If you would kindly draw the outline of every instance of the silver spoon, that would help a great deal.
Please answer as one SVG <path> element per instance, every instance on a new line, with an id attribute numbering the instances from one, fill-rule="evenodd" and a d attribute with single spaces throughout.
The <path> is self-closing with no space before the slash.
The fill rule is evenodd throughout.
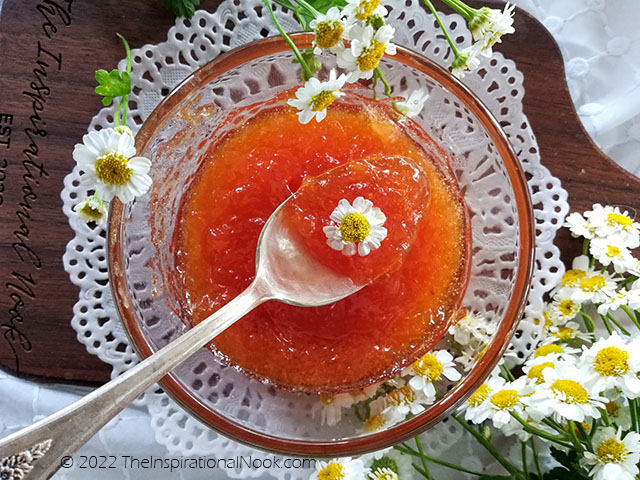
<path id="1" fill-rule="evenodd" d="M 276 209 L 265 224 L 259 237 L 256 254 L 256 277 L 248 288 L 227 304 L 181 336 L 129 370 L 76 402 L 40 421 L 0 440 L 0 466 L 5 460 L 24 452 L 30 452 L 23 459 L 31 460 L 17 466 L 32 479 L 47 479 L 102 427 L 148 388 L 247 313 L 267 300 L 276 300 L 293 305 L 310 307 L 331 304 L 354 293 L 365 285 L 355 285 L 352 280 L 331 270 L 310 256 L 289 233 L 282 214 L 283 207 L 295 196 L 291 196 Z"/>

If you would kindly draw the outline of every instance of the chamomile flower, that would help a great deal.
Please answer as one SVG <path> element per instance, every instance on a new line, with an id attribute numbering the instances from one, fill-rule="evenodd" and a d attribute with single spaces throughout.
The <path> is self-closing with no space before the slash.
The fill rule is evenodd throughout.
<path id="1" fill-rule="evenodd" d="M 394 425 L 404 420 L 406 416 L 402 414 L 396 409 L 389 409 L 387 408 L 379 413 L 372 413 L 366 421 L 364 425 L 364 432 L 370 432 L 377 431 Z"/>
<path id="2" fill-rule="evenodd" d="M 74 211 L 87 222 L 94 222 L 99 226 L 104 224 L 107 220 L 108 212 L 106 203 L 100 200 L 94 195 L 94 196 L 86 198 L 74 207 Z"/>
<path id="3" fill-rule="evenodd" d="M 393 107 L 407 117 L 415 117 L 421 112 L 428 97 L 429 96 L 427 92 L 421 89 L 418 89 L 411 92 L 405 100 L 392 103 Z"/>
<path id="4" fill-rule="evenodd" d="M 475 423 L 481 423 L 487 419 L 491 419 L 494 427 L 500 429 L 512 420 L 511 412 L 515 413 L 521 416 L 524 415 L 524 409 L 527 403 L 528 396 L 534 391 L 525 377 L 521 377 L 512 382 L 507 382 L 501 377 L 497 376 L 489 380 L 487 384 L 490 391 L 487 396 L 486 400 L 473 409 L 473 417 L 472 421 Z M 467 409 L 468 414 L 471 409 Z"/>
<path id="5" fill-rule="evenodd" d="M 600 413 L 598 408 L 602 408 L 606 399 L 599 397 L 591 391 L 586 383 L 581 381 L 581 373 L 576 366 L 568 362 L 557 361 L 554 368 L 546 368 L 542 370 L 543 382 L 537 385 L 534 393 L 528 400 L 528 411 L 533 419 L 540 419 L 552 415 L 561 423 L 564 419 L 581 422 L 588 418 L 600 418 Z"/>
<path id="6" fill-rule="evenodd" d="M 472 47 L 468 47 L 456 53 L 451 65 L 451 71 L 454 76 L 460 79 L 464 77 L 466 71 L 474 71 L 480 64 L 480 60 L 477 58 L 478 54 L 478 50 Z"/>
<path id="7" fill-rule="evenodd" d="M 497 330 L 497 325 L 488 321 L 482 317 L 468 312 L 459 319 L 457 323 L 453 325 L 449 328 L 448 333 L 453 336 L 454 340 L 461 345 L 468 345 L 474 341 L 485 343 L 488 339 Z"/>
<path id="8" fill-rule="evenodd" d="M 601 237 L 593 239 L 590 243 L 589 248 L 591 255 L 595 258 L 604 266 L 608 266 L 612 264 L 616 272 L 619 273 L 625 272 L 628 263 L 628 259 L 631 255 L 630 251 L 623 245 L 617 242 L 615 235 L 610 237 Z"/>
<path id="9" fill-rule="evenodd" d="M 319 461 L 316 462 L 317 468 L 311 475 L 308 480 L 361 480 L 368 472 L 361 459 L 346 458 L 334 459 L 329 462 Z"/>
<path id="10" fill-rule="evenodd" d="M 638 277 L 640 277 L 640 259 L 638 259 L 632 256 L 631 256 L 627 259 L 626 270 L 629 274 L 634 275 Z"/>
<path id="11" fill-rule="evenodd" d="M 414 376 L 409 381 L 409 386 L 416 392 L 423 392 L 427 399 L 435 399 L 436 391 L 433 382 L 440 380 L 444 377 L 451 381 L 459 381 L 462 375 L 456 370 L 452 355 L 445 350 L 440 350 L 425 354 L 402 373 Z"/>
<path id="12" fill-rule="evenodd" d="M 380 0 L 347 0 L 346 4 L 342 10 L 342 14 L 354 20 L 358 20 L 362 21 L 367 20 L 373 16 L 377 15 L 383 18 L 387 15 L 387 10 L 384 6 L 380 5 Z"/>
<path id="13" fill-rule="evenodd" d="M 590 221 L 581 214 L 577 212 L 574 212 L 566 217 L 564 227 L 569 229 L 573 237 L 583 237 L 589 240 L 595 238 L 596 227 L 592 225 Z"/>
<path id="14" fill-rule="evenodd" d="M 621 307 L 627 307 L 633 310 L 640 310 L 640 289 L 634 289 L 628 290 L 622 288 L 617 291 L 610 297 L 605 300 L 602 304 L 598 305 L 597 311 L 601 315 L 605 315 L 610 312 L 616 311 Z"/>
<path id="15" fill-rule="evenodd" d="M 589 348 L 583 347 L 583 353 L 581 359 L 581 363 L 585 368 L 582 378 L 591 388 L 593 392 L 598 393 L 614 388 L 618 388 L 629 398 L 636 398 L 640 396 L 640 379 L 636 376 L 640 368 L 640 353 L 636 342 L 629 343 L 614 332 L 607 338 L 599 340 Z"/>
<path id="16" fill-rule="evenodd" d="M 392 448 L 368 454 L 361 457 L 364 462 L 365 466 L 370 471 L 368 480 L 411 480 L 415 478 L 412 458 L 408 455 L 402 453 Z"/>
<path id="17" fill-rule="evenodd" d="M 373 75 L 375 68 L 378 67 L 380 60 L 385 54 L 392 55 L 396 54 L 396 46 L 391 42 L 395 29 L 389 25 L 384 25 L 375 31 L 372 25 L 355 25 L 349 29 L 349 37 L 351 40 L 350 48 L 346 48 L 337 54 L 337 63 L 339 67 L 344 68 L 350 71 L 348 82 L 354 82 L 360 79 L 370 79 Z"/>
<path id="18" fill-rule="evenodd" d="M 596 480 L 634 480 L 639 473 L 638 464 L 640 460 L 640 434 L 631 431 L 622 438 L 622 430 L 619 426 L 617 431 L 610 427 L 606 427 L 596 432 L 592 441 L 594 452 L 585 452 L 584 457 L 581 461 L 582 465 L 590 469 L 589 474 Z"/>
<path id="19" fill-rule="evenodd" d="M 523 367 L 523 371 L 528 379 L 532 382 L 536 384 L 540 384 L 544 383 L 544 378 L 543 373 L 544 369 L 549 368 L 555 368 L 556 361 L 548 360 L 542 360 L 544 361 L 533 362 L 529 362 Z"/>
<path id="20" fill-rule="evenodd" d="M 640 244 L 640 224 L 634 221 L 629 215 L 627 211 L 621 211 L 618 207 L 604 206 L 594 203 L 592 211 L 585 212 L 585 216 L 592 223 L 595 228 L 595 233 L 597 237 L 608 238 L 616 240 L 622 245 L 632 249 L 637 248 Z"/>
<path id="21" fill-rule="evenodd" d="M 569 322 L 561 326 L 554 326 L 550 327 L 547 333 L 548 336 L 542 341 L 543 345 L 549 344 L 557 342 L 562 343 L 569 343 L 576 340 L 585 341 L 591 341 L 591 335 L 580 330 L 580 325 L 576 322 Z"/>
<path id="22" fill-rule="evenodd" d="M 563 298 L 560 296 L 556 296 L 550 306 L 550 319 L 553 326 L 560 326 L 564 325 L 575 317 L 581 309 L 581 304 L 576 302 L 570 298 Z"/>
<path id="23" fill-rule="evenodd" d="M 320 395 L 320 399 L 312 408 L 312 414 L 315 416 L 319 410 L 321 423 L 331 426 L 336 425 L 342 418 L 343 411 L 352 407 L 355 402 L 354 397 L 349 393 L 342 393 L 334 395 Z"/>
<path id="24" fill-rule="evenodd" d="M 395 389 L 384 396 L 386 408 L 382 412 L 388 412 L 391 410 L 395 410 L 399 416 L 405 417 L 409 414 L 416 415 L 423 412 L 425 409 L 424 405 L 432 404 L 434 399 L 426 397 L 423 391 L 415 391 L 408 385 L 403 385 L 405 386 Z"/>
<path id="25" fill-rule="evenodd" d="M 580 281 L 586 277 L 588 272 L 594 272 L 590 268 L 590 261 L 588 256 L 584 255 L 579 256 L 574 258 L 572 262 L 572 268 L 566 271 L 563 275 L 559 283 L 551 292 L 551 296 L 554 298 L 570 298 L 571 289 L 579 286 Z"/>
<path id="26" fill-rule="evenodd" d="M 545 344 L 538 347 L 533 353 L 532 357 L 526 362 L 532 365 L 551 361 L 552 362 L 560 360 L 570 362 L 574 362 L 573 354 L 578 353 L 579 350 L 565 345 L 561 346 L 556 343 Z"/>
<path id="27" fill-rule="evenodd" d="M 629 408 L 629 401 L 619 390 L 615 389 L 606 392 L 602 395 L 608 400 L 605 404 L 605 409 L 609 418 L 609 420 L 617 426 L 621 427 L 626 430 L 630 429 L 632 425 L 631 414 Z"/>
<path id="28" fill-rule="evenodd" d="M 469 21 L 469 27 L 476 42 L 476 48 L 478 48 L 481 54 L 490 57 L 492 54 L 492 48 L 495 43 L 501 42 L 501 37 L 506 34 L 511 34 L 515 32 L 513 25 L 514 5 L 507 3 L 503 11 L 492 9 L 485 7 L 476 11 Z"/>
<path id="29" fill-rule="evenodd" d="M 324 50 L 328 50 L 335 54 L 343 48 L 343 37 L 345 30 L 345 22 L 341 19 L 342 15 L 339 7 L 331 7 L 325 14 L 321 14 L 310 22 L 309 26 L 314 32 L 315 36 L 313 41 L 314 53 L 317 55 L 321 54 Z"/>
<path id="30" fill-rule="evenodd" d="M 307 124 L 315 117 L 316 122 L 320 122 L 327 116 L 327 108 L 338 98 L 344 95 L 340 90 L 346 81 L 346 76 L 342 73 L 338 78 L 335 70 L 331 70 L 328 80 L 323 82 L 314 77 L 308 80 L 303 87 L 300 87 L 295 93 L 296 98 L 288 99 L 287 104 L 299 110 L 298 115 L 300 123 Z"/>
<path id="31" fill-rule="evenodd" d="M 580 279 L 576 287 L 574 287 L 568 292 L 572 300 L 579 303 L 591 302 L 597 304 L 602 303 L 615 294 L 617 282 L 608 272 L 597 272 L 589 269 L 584 277 Z"/>
<path id="32" fill-rule="evenodd" d="M 147 192 L 153 182 L 148 174 L 151 163 L 146 157 L 135 157 L 134 137 L 126 132 L 119 132 L 112 128 L 106 128 L 99 131 L 93 131 L 83 136 L 83 143 L 74 145 L 73 158 L 84 172 L 81 178 L 82 185 L 89 190 L 94 190 L 96 197 L 100 200 L 108 202 L 117 196 L 124 204 Z"/>
<path id="33" fill-rule="evenodd" d="M 322 228 L 327 238 L 327 243 L 332 249 L 340 251 L 347 256 L 352 256 L 357 252 L 360 256 L 365 256 L 380 247 L 381 243 L 387 236 L 387 229 L 383 226 L 386 220 L 385 216 L 379 208 L 373 206 L 373 202 L 358 196 L 351 205 L 347 199 L 342 199 L 330 216 L 331 224 Z"/>

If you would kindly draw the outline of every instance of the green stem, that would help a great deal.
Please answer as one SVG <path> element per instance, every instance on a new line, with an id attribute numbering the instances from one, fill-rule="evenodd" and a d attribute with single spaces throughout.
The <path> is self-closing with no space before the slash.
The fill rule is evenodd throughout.
<path id="1" fill-rule="evenodd" d="M 589 250 L 590 240 L 586 238 L 583 240 L 582 253 L 584 255 L 588 255 Z"/>
<path id="2" fill-rule="evenodd" d="M 568 420 L 568 429 L 570 438 L 576 449 L 576 450 L 580 456 L 584 451 L 584 448 L 582 444 L 578 438 L 576 433 L 575 424 L 572 420 Z"/>
<path id="3" fill-rule="evenodd" d="M 606 316 L 622 333 L 630 337 L 631 333 L 622 326 L 610 313 L 607 313 Z"/>
<path id="4" fill-rule="evenodd" d="M 473 8 L 458 0 L 440 0 L 444 3 L 450 7 L 454 10 L 459 14 L 464 17 L 467 22 L 472 19 L 475 14 L 477 10 Z"/>
<path id="5" fill-rule="evenodd" d="M 566 435 L 562 437 L 549 433 L 541 429 L 534 427 L 527 423 L 524 419 L 514 412 L 510 412 L 512 417 L 516 419 L 523 427 L 527 432 L 533 434 L 551 441 L 558 444 L 566 447 L 571 445 L 566 441 Z"/>
<path id="6" fill-rule="evenodd" d="M 535 445 L 534 437 L 530 437 L 530 442 L 534 460 L 534 462 L 539 479 L 543 479 L 543 475 L 542 470 L 540 465 L 538 453 L 536 448 Z"/>
<path id="7" fill-rule="evenodd" d="M 437 11 L 430 0 L 422 0 L 424 4 L 428 7 L 434 16 L 445 36 L 455 56 L 459 56 L 459 52 L 445 27 L 442 22 Z"/>
<path id="8" fill-rule="evenodd" d="M 500 364 L 500 367 L 503 372 L 505 375 L 507 380 L 513 382 L 511 381 L 515 381 L 515 378 L 509 369 L 504 364 Z"/>
<path id="9" fill-rule="evenodd" d="M 591 438 L 583 426 L 582 423 L 577 423 L 576 425 L 581 437 L 583 438 L 582 442 L 586 444 L 589 450 L 589 451 L 593 451 L 593 447 L 592 445 Z"/>
<path id="10" fill-rule="evenodd" d="M 621 281 L 621 286 L 625 286 L 629 284 L 630 283 L 632 283 L 640 278 L 634 275 L 630 275 L 630 276 Z"/>
<path id="11" fill-rule="evenodd" d="M 503 457 L 489 441 L 481 435 L 463 419 L 455 414 L 451 416 L 480 443 L 512 476 L 521 479 L 523 478 L 522 473 L 510 463 L 507 459 Z"/>
<path id="12" fill-rule="evenodd" d="M 455 470 L 469 474 L 479 476 L 485 475 L 484 473 L 453 464 L 440 459 L 424 455 L 424 458 L 428 461 L 446 467 L 450 469 Z M 420 457 L 420 453 L 412 449 L 405 444 L 394 446 L 394 449 L 407 454 Z"/>
<path id="13" fill-rule="evenodd" d="M 606 316 L 602 316 L 602 314 L 600 317 L 604 326 L 610 336 L 613 332 L 613 331 Z"/>
<path id="14" fill-rule="evenodd" d="M 530 478 L 527 465 L 526 442 L 521 442 L 521 451 L 522 465 L 524 476 L 528 479 Z"/>
<path id="15" fill-rule="evenodd" d="M 580 313 L 582 317 L 585 324 L 585 326 L 589 333 L 595 338 L 594 334 L 595 330 L 595 327 L 592 319 L 586 312 L 583 305 L 581 308 Z"/>
<path id="16" fill-rule="evenodd" d="M 419 436 L 416 436 L 414 439 L 415 442 L 418 450 L 422 466 L 424 471 L 425 477 L 429 480 L 433 480 L 433 478 L 430 472 L 424 453 Z"/>
<path id="17" fill-rule="evenodd" d="M 126 121 L 128 110 L 128 94 L 120 97 L 120 103 L 114 114 L 114 124 L 117 128 L 117 126 L 126 125 Z M 115 34 L 122 42 L 124 46 L 126 53 L 127 63 L 126 68 L 126 72 L 130 79 L 132 68 L 132 61 L 131 50 L 128 42 L 125 37 L 118 33 Z"/>
<path id="18" fill-rule="evenodd" d="M 269 12 L 271 18 L 274 24 L 286 42 L 292 50 L 303 70 L 307 79 L 313 78 L 313 74 L 306 62 L 303 58 L 300 52 L 296 46 L 284 30 L 277 19 L 273 10 L 270 3 L 270 0 L 263 0 L 263 2 Z"/>
<path id="19" fill-rule="evenodd" d="M 307 2 L 304 0 L 293 0 L 297 3 L 303 7 L 315 18 L 322 14 L 320 12 Z"/>
<path id="20" fill-rule="evenodd" d="M 379 78 L 382 82 L 384 86 L 384 92 L 386 96 L 390 97 L 392 94 L 392 89 L 380 67 L 379 66 L 375 68 L 374 73 L 374 77 L 375 77 Z"/>
<path id="21" fill-rule="evenodd" d="M 636 432 L 638 432 L 639 423 L 638 420 L 638 409 L 637 400 L 635 399 L 629 399 L 629 407 L 631 415 L 632 426 L 632 430 Z"/>
<path id="22" fill-rule="evenodd" d="M 601 417 L 605 425 L 610 427 L 612 425 L 607 412 L 606 409 L 607 408 L 602 408 L 601 410 L 600 408 Z M 592 430 L 593 432 L 593 427 Z"/>
<path id="23" fill-rule="evenodd" d="M 637 328 L 640 329 L 640 322 L 636 315 L 634 315 L 626 305 L 622 305 L 624 306 L 621 306 L 622 310 L 627 314 Z"/>

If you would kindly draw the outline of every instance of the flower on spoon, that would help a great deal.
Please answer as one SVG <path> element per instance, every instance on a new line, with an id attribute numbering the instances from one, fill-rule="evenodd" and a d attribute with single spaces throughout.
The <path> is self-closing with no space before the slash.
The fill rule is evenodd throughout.
<path id="1" fill-rule="evenodd" d="M 76 144 L 73 153 L 73 158 L 84 172 L 81 178 L 82 184 L 89 190 L 94 190 L 97 198 L 103 201 L 110 201 L 115 197 L 126 203 L 147 192 L 153 182 L 148 174 L 151 164 L 150 159 L 135 156 L 134 137 L 126 131 L 118 131 L 112 128 L 107 128 L 99 131 L 94 131 L 84 135 L 82 144 Z"/>
<path id="2" fill-rule="evenodd" d="M 324 227 L 323 230 L 327 238 L 327 243 L 332 249 L 340 251 L 347 256 L 353 256 L 356 252 L 361 256 L 367 256 L 371 251 L 380 247 L 381 243 L 387 236 L 387 229 L 383 226 L 387 218 L 379 208 L 373 206 L 372 202 L 362 197 L 357 197 L 351 205 L 347 199 L 342 199 L 330 216 L 332 223 Z"/>
<path id="3" fill-rule="evenodd" d="M 307 124 L 315 117 L 317 122 L 323 121 L 327 114 L 327 108 L 338 98 L 344 95 L 340 90 L 346 81 L 346 76 L 343 74 L 338 77 L 335 70 L 331 70 L 328 81 L 322 82 L 314 77 L 308 80 L 303 87 L 299 88 L 296 92 L 296 98 L 289 99 L 287 104 L 299 110 L 298 115 L 300 123 Z"/>

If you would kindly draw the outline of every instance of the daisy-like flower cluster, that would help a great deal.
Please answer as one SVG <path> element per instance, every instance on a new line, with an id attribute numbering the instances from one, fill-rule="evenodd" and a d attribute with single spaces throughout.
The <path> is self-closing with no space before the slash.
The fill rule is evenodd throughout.
<path id="1" fill-rule="evenodd" d="M 347 72 L 338 76 L 335 70 L 330 70 L 328 80 L 322 81 L 311 77 L 296 92 L 296 97 L 288 101 L 289 105 L 297 109 L 300 122 L 305 124 L 314 119 L 320 123 L 326 116 L 327 109 L 343 94 L 341 90 L 345 84 L 370 79 L 376 75 L 382 75 L 378 69 L 381 60 L 384 55 L 395 55 L 396 48 L 392 41 L 395 29 L 384 21 L 388 10 L 377 0 L 348 0 L 342 9 L 336 6 L 329 8 L 326 13 L 314 12 L 315 18 L 308 24 L 314 34 L 312 53 L 320 57 L 328 53 L 336 55 L 337 66 Z M 427 93 L 421 89 L 410 93 L 407 98 L 393 102 L 394 107 L 405 116 L 414 116 L 420 113 L 427 98 Z"/>
<path id="2" fill-rule="evenodd" d="M 73 157 L 82 171 L 81 182 L 84 188 L 94 192 L 93 196 L 87 198 L 74 207 L 75 212 L 87 222 L 94 222 L 100 225 L 107 219 L 107 203 L 115 197 L 125 203 L 147 192 L 153 182 L 148 174 L 151 163 L 146 157 L 135 156 L 134 136 L 129 128 L 121 126 L 116 128 L 106 128 L 99 131 L 93 131 L 83 136 L 83 142 L 74 146 Z"/>

